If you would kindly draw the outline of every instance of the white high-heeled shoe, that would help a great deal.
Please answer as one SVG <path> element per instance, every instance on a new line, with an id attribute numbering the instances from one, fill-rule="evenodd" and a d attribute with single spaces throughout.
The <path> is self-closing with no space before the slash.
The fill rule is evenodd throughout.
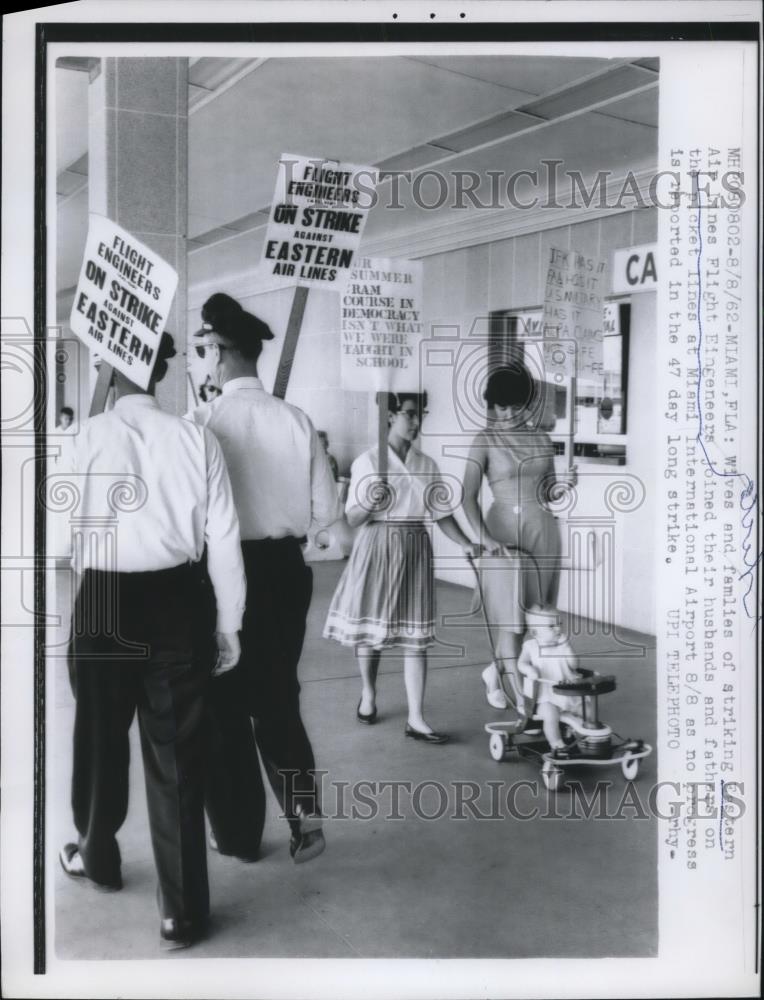
<path id="1" fill-rule="evenodd" d="M 493 708 L 505 711 L 508 707 L 507 699 L 501 686 L 501 681 L 499 672 L 494 661 L 492 662 L 482 671 L 481 675 L 486 689 L 485 693 L 488 704 Z"/>

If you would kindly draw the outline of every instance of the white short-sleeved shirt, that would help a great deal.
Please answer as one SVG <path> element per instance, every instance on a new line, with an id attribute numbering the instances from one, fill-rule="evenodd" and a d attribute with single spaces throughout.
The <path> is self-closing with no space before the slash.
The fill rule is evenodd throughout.
<path id="1" fill-rule="evenodd" d="M 240 524 L 242 540 L 306 536 L 311 526 L 327 527 L 342 515 L 336 485 L 325 451 L 309 418 L 302 411 L 265 391 L 260 380 L 253 377 L 241 377 L 225 382 L 220 397 L 195 409 L 189 416 L 194 422 L 210 429 L 219 441 L 227 464 Z"/>
<path id="2" fill-rule="evenodd" d="M 84 421 L 65 456 L 67 465 L 57 467 L 53 485 L 68 485 L 77 498 L 76 512 L 54 512 L 54 544 L 61 556 L 69 556 L 78 574 L 88 569 L 127 573 L 163 570 L 200 560 L 206 543 L 208 569 L 217 600 L 219 632 L 239 631 L 245 606 L 246 584 L 239 537 L 239 527 L 230 482 L 220 446 L 213 434 L 161 409 L 152 395 L 131 393 L 117 400 L 113 409 Z"/>
<path id="3" fill-rule="evenodd" d="M 387 482 L 391 492 L 391 507 L 371 514 L 370 521 L 406 520 L 438 520 L 452 514 L 458 505 L 453 484 L 441 474 L 435 461 L 412 445 L 403 462 L 392 449 L 388 447 L 388 467 Z M 352 464 L 346 510 L 356 507 L 368 508 L 375 488 L 379 483 L 379 452 L 377 446 L 361 454 Z"/>

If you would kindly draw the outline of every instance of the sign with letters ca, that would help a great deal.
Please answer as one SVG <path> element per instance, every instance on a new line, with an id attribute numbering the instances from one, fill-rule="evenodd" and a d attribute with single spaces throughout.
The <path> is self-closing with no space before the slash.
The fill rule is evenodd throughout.
<path id="1" fill-rule="evenodd" d="M 658 282 L 656 265 L 657 249 L 657 243 L 614 250 L 613 256 L 612 279 L 612 293 L 617 294 L 656 291 Z"/>

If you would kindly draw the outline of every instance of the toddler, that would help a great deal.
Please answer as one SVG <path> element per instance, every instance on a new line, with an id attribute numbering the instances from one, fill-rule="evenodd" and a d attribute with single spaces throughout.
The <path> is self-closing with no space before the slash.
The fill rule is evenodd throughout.
<path id="1" fill-rule="evenodd" d="M 555 609 L 536 605 L 526 613 L 527 634 L 518 661 L 518 669 L 525 677 L 538 682 L 537 711 L 543 722 L 543 731 L 555 758 L 563 760 L 579 756 L 577 745 L 566 746 L 562 738 L 560 728 L 560 712 L 565 711 L 580 714 L 580 698 L 555 692 L 552 685 L 563 682 L 580 680 L 580 676 L 577 672 L 577 659 L 566 637 L 561 633 L 558 613 Z"/>

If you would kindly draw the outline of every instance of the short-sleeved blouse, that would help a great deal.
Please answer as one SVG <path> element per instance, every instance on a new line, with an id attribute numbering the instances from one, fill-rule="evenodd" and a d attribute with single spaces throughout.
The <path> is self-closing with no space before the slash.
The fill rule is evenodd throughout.
<path id="1" fill-rule="evenodd" d="M 458 503 L 452 484 L 442 476 L 435 461 L 412 446 L 407 453 L 404 463 L 392 449 L 388 447 L 388 469 L 387 482 L 390 489 L 391 503 L 387 509 L 374 512 L 369 520 L 374 521 L 407 520 L 415 521 L 438 520 L 451 514 Z M 346 510 L 358 506 L 365 508 L 369 506 L 371 493 L 379 483 L 378 447 L 374 447 L 361 454 L 352 464 Z"/>

